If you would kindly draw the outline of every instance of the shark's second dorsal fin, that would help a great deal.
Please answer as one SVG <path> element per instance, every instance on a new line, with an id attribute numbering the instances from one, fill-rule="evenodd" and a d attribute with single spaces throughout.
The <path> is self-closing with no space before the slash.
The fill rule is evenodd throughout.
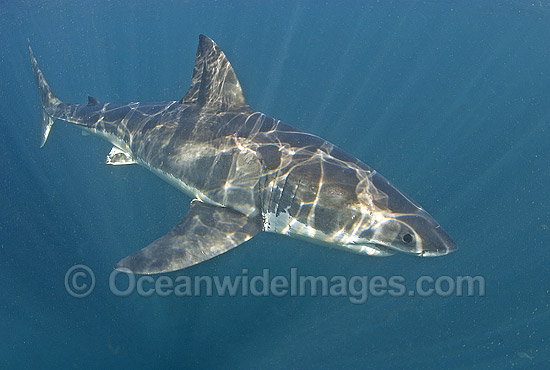
<path id="1" fill-rule="evenodd" d="M 207 108 L 218 110 L 227 110 L 247 105 L 240 84 L 232 67 L 225 55 L 212 39 L 206 36 L 201 34 L 199 40 L 191 85 L 187 93 L 179 103 L 196 103 Z"/>
<path id="2" fill-rule="evenodd" d="M 101 103 L 95 98 L 90 96 L 88 96 L 88 97 L 88 103 L 87 105 L 91 106 L 93 105 L 97 105 Z"/>

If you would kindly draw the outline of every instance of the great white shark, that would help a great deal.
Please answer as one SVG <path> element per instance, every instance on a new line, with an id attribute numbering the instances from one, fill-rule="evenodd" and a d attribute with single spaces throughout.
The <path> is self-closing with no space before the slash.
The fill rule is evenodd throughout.
<path id="1" fill-rule="evenodd" d="M 184 97 L 176 101 L 158 102 L 102 103 L 89 96 L 87 104 L 64 103 L 53 95 L 29 46 L 30 57 L 42 104 L 43 118 L 41 148 L 45 144 L 55 119 L 67 121 L 110 142 L 113 146 L 105 162 L 111 165 L 139 164 L 150 170 L 192 198 L 190 210 L 173 229 L 141 250 L 121 260 L 115 267 L 142 274 L 162 273 L 186 268 L 219 255 L 243 243 L 262 231 L 302 238 L 318 243 L 369 256 L 389 256 L 399 251 L 423 257 L 445 255 L 457 249 L 455 242 L 424 209 L 369 166 L 322 138 L 295 128 L 253 109 L 246 103 L 241 86 L 231 65 L 225 55 L 212 39 L 200 34 L 191 85 Z"/>

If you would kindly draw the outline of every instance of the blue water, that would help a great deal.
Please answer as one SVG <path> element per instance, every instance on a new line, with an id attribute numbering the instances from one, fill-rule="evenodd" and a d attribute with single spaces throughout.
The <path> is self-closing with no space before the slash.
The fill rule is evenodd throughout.
<path id="1" fill-rule="evenodd" d="M 193 369 L 545 369 L 550 368 L 550 146 L 550 2 L 542 1 L 317 2 L 79 1 L 11 1 L 0 4 L 0 197 L 0 369 L 188 368 Z M 231 60 L 250 106 L 331 141 L 372 166 L 427 209 L 458 242 L 459 251 L 440 258 L 422 259 L 400 254 L 384 259 L 362 257 L 275 235 L 263 234 L 222 256 L 170 276 L 236 276 L 248 268 L 250 276 L 261 274 L 264 268 L 287 277 L 294 266 L 302 275 L 404 276 L 411 287 L 419 276 L 483 276 L 486 284 L 486 296 L 371 297 L 363 304 L 352 304 L 347 297 L 237 297 L 113 296 L 107 284 L 114 263 L 168 231 L 186 213 L 190 199 L 138 166 L 105 166 L 103 161 L 111 146 L 63 122 L 57 122 L 44 149 L 39 149 L 41 111 L 26 48 L 29 39 L 50 86 L 61 100 L 84 103 L 88 94 L 102 101 L 153 101 L 181 99 L 189 85 L 199 33 L 212 37 Z M 64 288 L 65 272 L 76 263 L 92 268 L 98 281 L 92 295 L 82 299 L 72 298 Z"/>

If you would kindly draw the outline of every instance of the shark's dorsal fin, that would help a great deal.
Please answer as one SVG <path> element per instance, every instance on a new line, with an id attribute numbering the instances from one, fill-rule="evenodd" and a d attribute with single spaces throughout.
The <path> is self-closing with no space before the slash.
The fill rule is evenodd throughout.
<path id="1" fill-rule="evenodd" d="M 95 105 L 101 104 L 100 103 L 96 98 L 89 96 L 88 97 L 88 104 L 86 105 L 90 106 Z"/>
<path id="2" fill-rule="evenodd" d="M 247 105 L 240 84 L 232 67 L 225 55 L 212 39 L 206 36 L 201 34 L 199 40 L 191 85 L 187 93 L 180 101 L 180 103 L 195 103 L 210 109 L 219 110 L 227 110 Z"/>

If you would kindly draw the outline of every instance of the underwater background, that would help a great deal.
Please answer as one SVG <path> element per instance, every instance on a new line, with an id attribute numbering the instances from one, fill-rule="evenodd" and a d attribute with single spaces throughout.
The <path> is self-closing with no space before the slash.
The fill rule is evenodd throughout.
<path id="1" fill-rule="evenodd" d="M 550 369 L 550 8 L 550 1 L 234 1 L 1 1 L 0 6 L 0 279 L 0 369 L 46 369 L 149 368 L 180 369 Z M 104 102 L 180 100 L 189 87 L 199 33 L 212 37 L 231 61 L 251 107 L 328 140 L 369 164 L 428 210 L 457 242 L 459 250 L 445 257 L 423 259 L 399 253 L 389 258 L 368 258 L 272 234 L 262 234 L 226 254 L 190 268 L 166 275 L 213 276 L 260 275 L 266 267 L 272 275 L 290 276 L 290 268 L 311 276 L 404 276 L 410 289 L 420 276 L 481 276 L 485 282 L 485 294 L 438 296 L 369 297 L 363 304 L 353 304 L 348 297 L 236 296 L 115 296 L 108 287 L 114 264 L 170 230 L 188 210 L 191 199 L 139 166 L 105 166 L 104 161 L 111 145 L 62 121 L 56 123 L 44 148 L 39 149 L 41 112 L 27 50 L 28 40 L 54 93 L 65 102 L 86 103 L 88 94 Z M 95 289 L 87 298 L 76 299 L 65 290 L 65 273 L 77 263 L 91 267 L 96 277 Z"/>

